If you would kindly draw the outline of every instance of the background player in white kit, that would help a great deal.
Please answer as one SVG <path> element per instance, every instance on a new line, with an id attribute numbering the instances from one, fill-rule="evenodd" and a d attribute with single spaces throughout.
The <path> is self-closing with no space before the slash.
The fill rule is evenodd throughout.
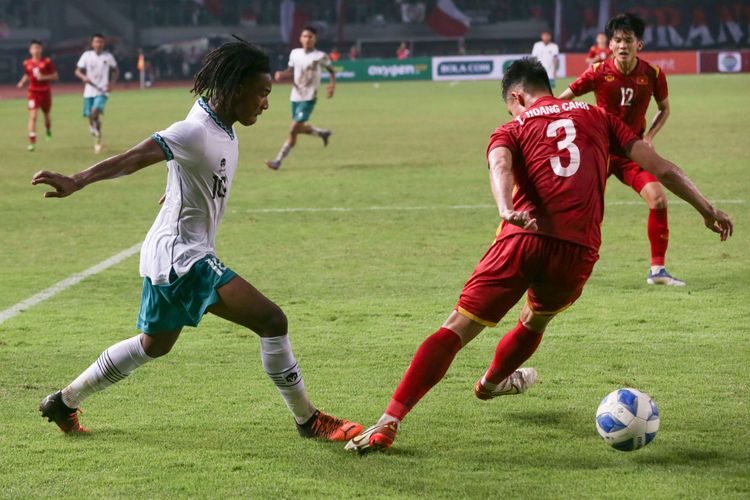
<path id="1" fill-rule="evenodd" d="M 331 133 L 331 129 L 323 129 L 307 124 L 316 102 L 317 90 L 320 85 L 322 69 L 326 69 L 330 76 L 330 81 L 327 87 L 327 98 L 333 97 L 336 83 L 335 73 L 329 57 L 326 53 L 315 48 L 317 33 L 315 28 L 308 26 L 302 29 L 300 37 L 301 48 L 293 49 L 290 54 L 288 69 L 275 72 L 275 81 L 281 81 L 293 76 L 293 86 L 290 97 L 293 120 L 288 137 L 274 160 L 267 161 L 266 165 L 270 168 L 276 170 L 280 168 L 283 160 L 289 153 L 296 143 L 298 134 L 310 134 L 321 138 L 326 147 Z"/>
<path id="2" fill-rule="evenodd" d="M 75 75 L 85 83 L 84 94 L 83 116 L 89 118 L 89 128 L 91 133 L 95 138 L 94 152 L 98 153 L 102 151 L 101 116 L 104 111 L 109 94 L 118 78 L 119 72 L 115 58 L 110 52 L 104 50 L 105 42 L 103 35 L 97 33 L 91 36 L 91 49 L 84 52 L 77 63 Z"/>
<path id="3" fill-rule="evenodd" d="M 545 31 L 541 33 L 541 40 L 534 44 L 531 55 L 540 61 L 547 72 L 551 88 L 555 88 L 555 79 L 557 70 L 559 66 L 559 49 L 558 45 L 551 41 L 553 37 L 549 31 Z"/>
<path id="4" fill-rule="evenodd" d="M 196 75 L 193 91 L 199 98 L 184 121 L 177 122 L 125 152 L 107 159 L 71 176 L 45 171 L 35 174 L 31 184 L 48 184 L 56 190 L 45 193 L 45 197 L 65 197 L 94 182 L 130 174 L 167 159 L 168 177 L 164 203 L 142 246 L 140 268 L 144 281 L 137 327 L 144 332 L 107 348 L 94 363 L 61 391 L 49 395 L 39 404 L 42 415 L 55 423 L 66 433 L 89 432 L 78 423 L 77 410 L 85 398 L 121 380 L 138 367 L 169 352 L 184 326 L 197 326 L 206 311 L 253 330 L 260 336 L 262 364 L 292 412 L 300 435 L 344 442 L 361 431 L 363 426 L 321 413 L 310 402 L 287 335 L 287 318 L 279 307 L 221 262 L 215 254 L 215 234 L 225 209 L 238 159 L 238 145 L 233 124 L 252 125 L 267 107 L 272 84 L 268 57 L 258 48 L 246 42 L 226 43 L 208 55 L 204 66 Z"/>

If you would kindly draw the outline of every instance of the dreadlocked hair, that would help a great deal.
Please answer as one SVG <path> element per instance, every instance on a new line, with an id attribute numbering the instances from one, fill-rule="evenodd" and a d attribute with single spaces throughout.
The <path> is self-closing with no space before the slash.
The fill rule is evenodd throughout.
<path id="1" fill-rule="evenodd" d="M 246 41 L 227 42 L 206 55 L 203 66 L 194 77 L 194 85 L 191 92 L 197 96 L 202 96 L 220 106 L 229 106 L 237 89 L 246 78 L 271 72 L 269 58 L 262 49 Z"/>

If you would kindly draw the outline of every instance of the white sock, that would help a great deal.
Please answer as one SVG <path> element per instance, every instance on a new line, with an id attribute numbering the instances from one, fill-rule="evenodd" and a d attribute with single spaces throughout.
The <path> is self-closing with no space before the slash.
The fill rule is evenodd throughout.
<path id="1" fill-rule="evenodd" d="M 321 135 L 322 134 L 326 132 L 326 130 L 313 126 L 311 126 L 313 136 L 320 137 Z"/>
<path id="2" fill-rule="evenodd" d="M 315 408 L 309 400 L 306 392 L 300 369 L 292 351 L 288 335 L 273 337 L 260 337 L 261 356 L 264 369 L 276 386 L 297 423 L 301 424 L 309 420 L 315 412 Z"/>
<path id="3" fill-rule="evenodd" d="M 661 270 L 665 268 L 665 266 L 661 265 L 653 265 L 652 264 L 651 269 L 652 274 L 656 274 L 660 272 Z"/>
<path id="4" fill-rule="evenodd" d="M 280 163 L 289 153 L 291 149 L 291 146 L 287 143 L 289 142 L 285 142 L 276 157 L 275 161 L 276 161 Z"/>
<path id="5" fill-rule="evenodd" d="M 142 347 L 139 334 L 134 337 L 124 340 L 104 350 L 97 360 L 82 373 L 62 391 L 62 401 L 70 408 L 77 408 L 82 401 L 94 393 L 100 391 L 125 378 L 136 368 L 153 359 L 146 354 Z"/>
<path id="6" fill-rule="evenodd" d="M 400 426 L 401 420 L 387 413 L 384 413 L 377 422 L 376 426 L 377 425 L 380 425 L 389 423 L 390 422 L 395 422 L 398 428 Z"/>

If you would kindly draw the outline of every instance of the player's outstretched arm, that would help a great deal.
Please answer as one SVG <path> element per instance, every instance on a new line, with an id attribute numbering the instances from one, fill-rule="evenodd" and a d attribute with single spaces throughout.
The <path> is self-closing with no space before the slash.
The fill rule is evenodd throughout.
<path id="1" fill-rule="evenodd" d="M 659 132 L 666 122 L 670 114 L 669 98 L 657 102 L 658 110 L 653 119 L 650 127 L 642 139 L 650 146 L 653 147 L 653 140 L 657 133 Z"/>
<path id="2" fill-rule="evenodd" d="M 25 73 L 21 78 L 17 84 L 17 88 L 21 88 L 25 85 L 28 80 L 28 77 Z"/>
<path id="3" fill-rule="evenodd" d="M 327 97 L 332 98 L 334 94 L 335 90 L 336 82 L 336 75 L 335 71 L 333 67 L 329 65 L 330 66 L 326 66 L 326 70 L 327 70 L 330 76 L 330 81 L 327 87 Z"/>
<path id="4" fill-rule="evenodd" d="M 703 216 L 706 227 L 719 234 L 723 242 L 733 233 L 733 225 L 729 215 L 715 208 L 702 194 L 697 187 L 681 169 L 671 162 L 663 158 L 643 140 L 637 140 L 627 151 L 629 157 L 634 161 L 653 174 L 665 187 L 678 196 L 689 203 Z"/>
<path id="5" fill-rule="evenodd" d="M 74 72 L 74 75 L 78 78 L 84 83 L 88 83 L 89 81 L 88 77 L 86 75 L 82 70 L 82 69 L 77 67 Z"/>
<path id="6" fill-rule="evenodd" d="M 512 170 L 513 161 L 511 152 L 508 148 L 500 146 L 493 149 L 488 156 L 491 188 L 496 202 L 501 219 L 508 223 L 527 229 L 534 231 L 538 230 L 536 219 L 532 219 L 528 211 L 519 212 L 513 210 L 512 196 L 513 192 L 514 180 Z"/>
<path id="7" fill-rule="evenodd" d="M 576 97 L 572 90 L 568 87 L 560 94 L 558 98 L 561 99 L 568 100 L 572 99 Z"/>
<path id="8" fill-rule="evenodd" d="M 165 160 L 165 154 L 153 138 L 148 138 L 124 153 L 108 158 L 82 171 L 71 176 L 67 176 L 56 172 L 44 171 L 37 172 L 32 178 L 31 185 L 44 184 L 51 186 L 54 190 L 45 192 L 43 197 L 66 197 L 88 185 L 95 182 L 131 174 L 141 169 Z"/>
<path id="9" fill-rule="evenodd" d="M 280 82 L 284 81 L 293 77 L 294 73 L 294 68 L 290 66 L 284 70 L 276 71 L 274 74 L 274 79 L 276 82 Z"/>

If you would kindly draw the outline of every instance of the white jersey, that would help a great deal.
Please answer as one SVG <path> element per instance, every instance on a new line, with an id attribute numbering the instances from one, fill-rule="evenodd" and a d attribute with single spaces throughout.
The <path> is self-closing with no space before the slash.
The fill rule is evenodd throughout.
<path id="1" fill-rule="evenodd" d="M 555 72 L 554 59 L 559 55 L 559 49 L 556 43 L 551 42 L 546 45 L 541 41 L 535 43 L 531 55 L 540 61 L 546 70 L 549 79 L 555 79 Z"/>
<path id="2" fill-rule="evenodd" d="M 222 123 L 203 98 L 199 98 L 184 121 L 176 122 L 165 130 L 155 133 L 153 137 L 163 150 L 167 159 L 168 174 L 166 189 L 166 198 L 156 219 L 143 242 L 140 258 L 140 275 L 149 278 L 153 284 L 168 284 L 171 269 L 179 276 L 186 274 L 195 262 L 208 255 L 215 255 L 215 237 L 218 225 L 223 216 L 238 160 L 238 142 L 234 131 Z"/>
<path id="3" fill-rule="evenodd" d="M 116 60 L 110 52 L 102 51 L 99 55 L 93 50 L 88 50 L 82 54 L 77 63 L 78 68 L 85 71 L 87 77 L 93 84 L 86 83 L 84 90 L 83 97 L 95 97 L 104 94 L 109 87 L 111 69 L 117 68 Z"/>
<path id="4" fill-rule="evenodd" d="M 294 102 L 307 101 L 315 99 L 317 90 L 320 85 L 321 79 L 322 69 L 331 65 L 329 57 L 326 53 L 319 50 L 315 50 L 308 52 L 301 48 L 291 50 L 289 61 L 289 67 L 294 68 L 294 80 L 290 100 Z"/>

